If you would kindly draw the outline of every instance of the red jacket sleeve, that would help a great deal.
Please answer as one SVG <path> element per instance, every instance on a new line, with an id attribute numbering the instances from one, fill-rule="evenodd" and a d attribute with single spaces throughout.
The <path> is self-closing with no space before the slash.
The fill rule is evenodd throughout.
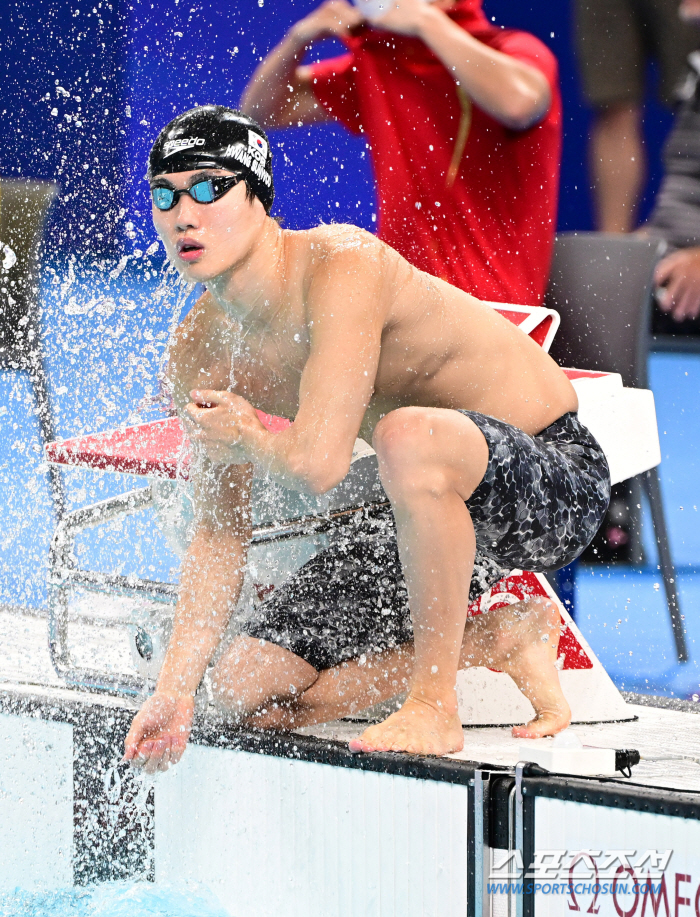
<path id="1" fill-rule="evenodd" d="M 492 40 L 488 42 L 489 46 L 534 67 L 543 73 L 548 81 L 553 96 L 559 92 L 559 84 L 557 59 L 547 46 L 532 34 L 520 31 L 506 29 L 495 34 Z"/>
<path id="2" fill-rule="evenodd" d="M 337 120 L 353 133 L 358 134 L 362 131 L 359 107 L 359 100 L 354 75 L 354 56 L 350 53 L 322 61 L 311 66 L 312 74 L 312 89 L 319 103 Z"/>

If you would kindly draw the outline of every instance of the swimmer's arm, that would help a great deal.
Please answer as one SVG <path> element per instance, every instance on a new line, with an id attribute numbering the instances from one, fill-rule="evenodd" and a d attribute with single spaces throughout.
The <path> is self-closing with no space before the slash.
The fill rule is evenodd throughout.
<path id="1" fill-rule="evenodd" d="M 154 695 L 148 698 L 134 719 L 125 741 L 124 760 L 153 773 L 177 762 L 185 751 L 194 716 L 194 696 L 208 663 L 220 641 L 240 592 L 250 532 L 249 510 L 250 470 L 238 467 L 213 469 L 206 463 L 196 464 L 193 473 L 197 519 L 195 535 L 184 560 L 173 632 Z"/>
<path id="2" fill-rule="evenodd" d="M 216 649 L 222 639 L 241 590 L 251 530 L 250 497 L 252 470 L 251 465 L 214 466 L 203 458 L 195 463 L 199 467 L 194 476 L 196 526 L 194 536 L 183 561 L 173 633 L 158 680 L 156 693 L 174 696 L 193 696 Z"/>
<path id="3" fill-rule="evenodd" d="M 312 68 L 299 65 L 307 49 L 314 41 L 328 37 L 340 37 L 363 19 L 357 9 L 343 0 L 329 0 L 293 26 L 282 41 L 268 54 L 255 71 L 243 94 L 240 105 L 241 110 L 270 128 L 280 128 L 329 121 L 333 118 L 317 100 L 312 89 Z"/>
<path id="4" fill-rule="evenodd" d="M 190 439 L 197 435 L 189 423 L 190 419 L 187 408 L 191 401 L 191 391 L 196 390 L 212 390 L 226 393 L 231 387 L 232 369 L 243 388 L 256 381 L 241 373 L 241 368 L 233 363 L 233 355 L 239 343 L 240 327 L 225 316 L 212 300 L 207 292 L 197 302 L 176 331 L 169 345 L 166 384 L 184 428 Z M 219 464 L 247 464 L 251 461 L 243 449 L 229 443 L 225 457 Z"/>
<path id="5" fill-rule="evenodd" d="M 379 359 L 383 326 L 383 250 L 374 240 L 369 244 L 334 255 L 318 267 L 306 298 L 310 341 L 310 352 L 300 382 L 298 411 L 292 426 L 284 433 L 262 440 L 258 461 L 284 482 L 285 477 L 297 489 L 323 494 L 339 483 L 348 472 L 355 440 L 372 396 Z"/>
<path id="6" fill-rule="evenodd" d="M 242 463 L 241 456 L 230 456 L 227 464 L 213 465 L 195 443 L 190 467 L 195 511 L 195 533 L 183 561 L 173 634 L 158 681 L 157 692 L 193 695 L 225 629 L 240 592 L 250 531 L 249 507 L 252 465 Z M 230 383 L 231 351 L 237 330 L 205 293 L 197 302 L 176 331 L 170 344 L 167 372 L 167 384 L 179 414 L 185 421 L 190 388 L 204 384 L 223 389 Z"/>

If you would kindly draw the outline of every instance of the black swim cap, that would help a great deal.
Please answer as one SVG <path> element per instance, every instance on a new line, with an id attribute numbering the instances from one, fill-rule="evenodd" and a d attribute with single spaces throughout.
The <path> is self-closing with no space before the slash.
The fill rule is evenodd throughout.
<path id="1" fill-rule="evenodd" d="M 255 121 L 238 111 L 216 105 L 208 105 L 192 109 L 178 116 L 161 131 L 150 152 L 146 179 L 151 180 L 161 174 L 207 168 L 225 169 L 242 175 L 269 214 L 274 198 L 274 187 L 272 175 L 272 155 L 266 133 Z"/>

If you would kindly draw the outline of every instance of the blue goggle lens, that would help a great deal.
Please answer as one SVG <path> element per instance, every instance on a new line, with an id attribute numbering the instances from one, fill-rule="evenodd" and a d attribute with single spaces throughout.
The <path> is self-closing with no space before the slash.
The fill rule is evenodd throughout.
<path id="1" fill-rule="evenodd" d="M 216 199 L 215 192 L 212 181 L 207 179 L 196 183 L 189 190 L 191 197 L 196 201 L 200 203 L 211 203 Z"/>
<path id="2" fill-rule="evenodd" d="M 175 195 L 172 189 L 164 187 L 157 187 L 152 190 L 152 199 L 157 209 L 165 211 L 171 209 L 174 203 L 174 199 Z"/>

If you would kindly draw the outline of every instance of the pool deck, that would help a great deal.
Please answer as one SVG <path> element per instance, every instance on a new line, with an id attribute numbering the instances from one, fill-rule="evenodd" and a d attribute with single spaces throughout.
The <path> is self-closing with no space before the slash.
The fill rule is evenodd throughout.
<path id="1" fill-rule="evenodd" d="M 12 699 L 24 698 L 35 703 L 61 706 L 121 709 L 125 713 L 138 708 L 138 700 L 93 693 L 66 687 L 54 671 L 49 658 L 46 611 L 0 605 L 0 692 L 5 698 L 0 707 L 10 711 Z M 681 754 L 700 758 L 700 717 L 697 704 L 639 695 L 627 694 L 626 698 L 637 719 L 627 722 L 573 725 L 574 731 L 584 745 L 638 749 L 643 757 L 650 758 Z M 104 667 L 106 671 L 134 673 L 130 660 L 126 627 L 114 624 L 97 612 L 89 619 L 78 615 L 69 625 L 71 643 L 78 664 Z M 521 759 L 520 751 L 523 741 L 512 737 L 509 727 L 465 727 L 465 749 L 449 759 L 498 767 L 513 768 Z M 632 778 L 624 783 L 700 793 L 700 764 L 685 760 L 643 761 L 633 769 Z M 364 729 L 367 722 L 339 721 L 301 730 L 298 734 L 323 740 L 336 747 L 344 745 Z M 210 735 L 217 732 L 226 737 L 226 745 L 236 744 L 236 735 L 250 733 L 227 725 L 209 708 L 199 714 L 199 734 Z"/>

